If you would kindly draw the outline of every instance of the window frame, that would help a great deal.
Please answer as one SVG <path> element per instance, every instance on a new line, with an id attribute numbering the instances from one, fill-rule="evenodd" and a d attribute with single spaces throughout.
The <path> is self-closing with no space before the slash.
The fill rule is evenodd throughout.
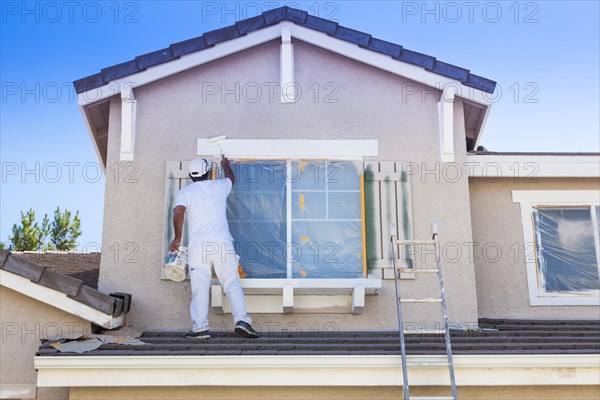
<path id="1" fill-rule="evenodd" d="M 520 204 L 524 252 L 527 275 L 529 298 L 531 306 L 590 305 L 598 305 L 600 301 L 600 291 L 593 291 L 561 293 L 546 292 L 539 286 L 537 256 L 537 243 L 535 235 L 534 218 L 533 211 L 534 207 L 600 207 L 600 193 L 596 190 L 511 190 L 513 201 Z M 591 211 L 592 221 L 594 228 L 594 235 L 598 235 L 597 231 L 598 217 L 594 220 L 594 212 Z M 600 252 L 597 245 L 596 250 L 597 260 L 600 264 Z"/>
<path id="2" fill-rule="evenodd" d="M 285 169 L 286 175 L 284 179 L 285 185 L 284 189 L 286 205 L 286 243 L 288 243 L 286 247 L 287 252 L 286 257 L 286 276 L 279 278 L 265 278 L 249 277 L 244 279 L 277 279 L 289 281 L 299 279 L 304 280 L 335 279 L 340 280 L 363 279 L 367 279 L 366 244 L 365 221 L 364 174 L 365 165 L 363 159 L 338 159 L 334 158 L 322 159 L 294 159 L 286 158 L 284 159 L 258 159 L 257 162 L 281 161 L 285 163 Z M 308 163 L 324 163 L 326 170 L 329 163 L 344 162 L 354 163 L 357 168 L 359 190 L 347 190 L 347 192 L 356 192 L 360 194 L 360 205 L 361 245 L 362 251 L 360 264 L 362 273 L 361 277 L 355 277 L 325 278 L 321 277 L 315 278 L 303 278 L 295 277 L 293 272 L 294 246 L 288 245 L 293 242 L 293 231 L 294 221 L 303 221 L 293 217 L 293 197 L 300 189 L 294 189 L 294 162 Z M 324 182 L 325 186 L 325 191 L 328 191 L 328 179 L 326 176 Z M 233 159 L 232 162 L 243 162 L 247 160 L 238 160 Z M 218 176 L 222 176 L 222 172 L 219 166 Z M 218 159 L 214 157 L 214 162 L 218 165 Z"/>

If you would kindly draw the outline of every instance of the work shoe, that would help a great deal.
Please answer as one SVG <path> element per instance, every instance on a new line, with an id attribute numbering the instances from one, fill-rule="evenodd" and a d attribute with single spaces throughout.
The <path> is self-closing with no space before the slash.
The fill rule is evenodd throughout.
<path id="1" fill-rule="evenodd" d="M 249 338 L 254 339 L 258 338 L 258 334 L 257 333 L 250 324 L 244 321 L 238 321 L 236 324 L 234 331 L 238 334 L 246 338 Z"/>
<path id="2" fill-rule="evenodd" d="M 197 332 L 193 331 L 184 332 L 183 337 L 186 338 L 205 339 L 209 339 L 210 337 L 210 333 L 207 329 L 206 330 Z"/>

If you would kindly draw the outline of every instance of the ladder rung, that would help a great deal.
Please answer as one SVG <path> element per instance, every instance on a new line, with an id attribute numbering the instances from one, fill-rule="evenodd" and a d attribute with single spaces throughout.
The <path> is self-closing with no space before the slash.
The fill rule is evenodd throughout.
<path id="1" fill-rule="evenodd" d="M 417 329 L 413 330 L 404 330 L 405 335 L 406 334 L 444 334 L 446 333 L 446 329 Z"/>
<path id="2" fill-rule="evenodd" d="M 437 269 L 427 269 L 407 268 L 399 268 L 398 271 L 402 273 L 437 273 L 440 271 Z"/>
<path id="3" fill-rule="evenodd" d="M 407 365 L 409 367 L 448 367 L 450 363 L 446 362 L 408 362 Z"/>
<path id="4" fill-rule="evenodd" d="M 443 299 L 439 298 L 408 298 L 399 300 L 403 303 L 441 303 Z"/>
<path id="5" fill-rule="evenodd" d="M 395 240 L 396 245 L 434 245 L 436 242 L 433 240 Z"/>
<path id="6" fill-rule="evenodd" d="M 410 398 L 413 400 L 455 400 L 453 396 L 412 396 L 411 394 Z"/>

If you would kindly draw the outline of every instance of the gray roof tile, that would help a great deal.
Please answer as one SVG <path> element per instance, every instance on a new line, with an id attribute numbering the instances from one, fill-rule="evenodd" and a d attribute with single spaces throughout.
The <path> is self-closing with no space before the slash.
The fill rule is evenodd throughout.
<path id="1" fill-rule="evenodd" d="M 68 296 L 81 303 L 89 306 L 106 314 L 110 315 L 114 315 L 115 307 L 115 303 L 114 298 L 89 287 L 84 285 L 80 289 L 76 295 L 70 295 Z"/>
<path id="2" fill-rule="evenodd" d="M 83 281 L 69 276 L 54 272 L 53 271 L 45 270 L 40 279 L 38 283 L 43 286 L 53 289 L 60 292 L 65 293 L 70 297 L 76 297 L 78 294 L 83 284 Z"/>
<path id="3" fill-rule="evenodd" d="M 397 59 L 408 63 L 420 66 L 426 69 L 432 69 L 436 60 L 436 58 L 425 54 L 413 51 L 403 48 L 403 49 L 400 55 Z"/>
<path id="4" fill-rule="evenodd" d="M 443 62 L 436 60 L 434 66 L 431 70 L 432 72 L 458 80 L 458 81 L 466 83 L 470 72 L 466 69 L 462 68 Z"/>
<path id="5" fill-rule="evenodd" d="M 496 86 L 496 82 L 492 80 L 470 73 L 466 81 L 466 85 L 483 91 L 487 93 L 493 93 Z"/>
<path id="6" fill-rule="evenodd" d="M 308 12 L 290 7 L 285 7 L 286 9 L 286 19 L 295 23 L 302 24 L 304 24 L 308 16 Z"/>
<path id="7" fill-rule="evenodd" d="M 399 45 L 379 39 L 375 38 L 371 38 L 367 48 L 371 50 L 391 56 L 393 58 L 397 58 L 399 57 L 403 47 Z"/>
<path id="8" fill-rule="evenodd" d="M 170 48 L 166 48 L 135 57 L 135 59 L 140 69 L 144 69 L 170 61 L 171 61 L 179 57 L 174 57 L 172 53 Z"/>
<path id="9" fill-rule="evenodd" d="M 37 282 L 40 280 L 46 269 L 46 267 L 37 264 L 23 258 L 14 256 L 9 253 L 3 266 L 2 265 L 2 269 L 16 274 L 25 277 L 33 282 Z"/>
<path id="10" fill-rule="evenodd" d="M 334 37 L 347 41 L 354 43 L 362 47 L 367 47 L 371 39 L 371 35 L 365 33 L 360 31 L 355 30 L 341 26 L 338 27 L 334 35 Z"/>
<path id="11" fill-rule="evenodd" d="M 101 72 L 103 80 L 107 82 L 119 79 L 133 74 L 141 71 L 142 70 L 137 64 L 136 60 L 132 60 L 126 62 L 102 69 Z"/>
<path id="12" fill-rule="evenodd" d="M 234 25 L 226 27 L 204 33 L 203 36 L 205 39 L 208 46 L 212 45 L 239 37 L 241 35 L 238 31 L 237 27 Z"/>
<path id="13" fill-rule="evenodd" d="M 323 32 L 329 35 L 334 35 L 338 27 L 338 23 L 330 20 L 325 19 L 311 15 L 307 15 L 305 22 L 302 25 L 308 28 Z"/>
<path id="14" fill-rule="evenodd" d="M 266 21 L 262 14 L 257 16 L 236 22 L 235 26 L 237 27 L 239 33 L 243 35 L 244 34 L 261 29 L 267 26 Z"/>
<path id="15" fill-rule="evenodd" d="M 172 44 L 169 47 L 174 57 L 178 57 L 210 47 L 203 36 L 198 37 L 194 38 Z"/>
<path id="16" fill-rule="evenodd" d="M 283 6 L 285 7 L 280 7 L 272 9 L 269 10 L 262 13 L 263 17 L 264 17 L 267 24 L 268 25 L 272 25 L 280 22 L 285 20 L 286 19 L 287 11 L 287 7 Z"/>
<path id="17" fill-rule="evenodd" d="M 80 93 L 100 87 L 107 83 L 102 74 L 103 73 L 97 73 L 92 75 L 91 75 L 73 82 L 76 93 Z"/>

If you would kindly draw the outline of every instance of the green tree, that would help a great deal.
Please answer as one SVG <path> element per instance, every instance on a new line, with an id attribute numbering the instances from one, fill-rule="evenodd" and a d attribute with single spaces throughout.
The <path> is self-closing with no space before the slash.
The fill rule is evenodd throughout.
<path id="1" fill-rule="evenodd" d="M 76 240 L 81 234 L 80 223 L 80 219 L 77 211 L 71 220 L 71 213 L 68 209 L 61 212 L 58 206 L 54 213 L 54 220 L 52 221 L 52 225 L 50 233 L 50 242 L 47 247 L 52 250 L 65 251 L 69 251 L 75 249 L 76 244 Z"/>
<path id="2" fill-rule="evenodd" d="M 50 229 L 50 224 L 47 215 L 45 215 L 40 226 L 35 220 L 35 213 L 31 207 L 27 213 L 21 212 L 21 225 L 14 224 L 12 230 L 12 234 L 9 238 L 13 245 L 13 249 L 16 251 L 30 251 L 45 250 L 45 241 Z"/>

